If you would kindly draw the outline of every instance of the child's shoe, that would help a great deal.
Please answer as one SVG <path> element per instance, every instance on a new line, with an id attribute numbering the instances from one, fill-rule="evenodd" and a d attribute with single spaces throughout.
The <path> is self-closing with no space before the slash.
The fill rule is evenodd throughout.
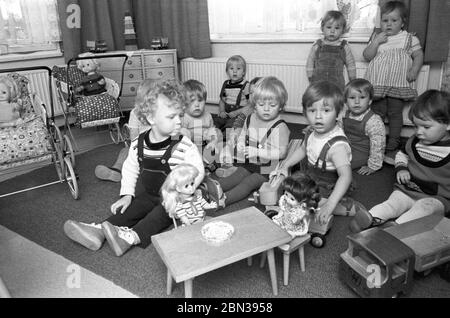
<path id="1" fill-rule="evenodd" d="M 120 170 L 112 167 L 107 167 L 103 165 L 97 165 L 95 169 L 95 176 L 100 179 L 103 180 L 111 181 L 116 182 L 120 182 L 122 177 L 121 172 Z"/>
<path id="2" fill-rule="evenodd" d="M 209 198 L 217 203 L 218 210 L 220 208 L 225 208 L 225 201 L 226 197 L 218 181 L 214 180 L 208 176 L 206 177 L 205 178 L 206 186 L 209 194 Z"/>
<path id="3" fill-rule="evenodd" d="M 367 213 L 367 210 L 363 204 L 349 197 L 343 197 L 339 203 L 345 208 L 344 216 L 355 216 L 358 212 L 359 211 L 366 211 Z"/>
<path id="4" fill-rule="evenodd" d="M 129 250 L 132 245 L 135 245 L 140 243 L 139 237 L 135 231 L 129 228 L 125 227 L 121 227 L 115 226 L 110 223 L 106 221 L 101 224 L 101 226 L 104 234 L 109 245 L 116 255 L 117 256 L 122 256 L 125 252 Z"/>
<path id="5" fill-rule="evenodd" d="M 101 225 L 93 223 L 91 224 L 84 223 L 71 220 L 67 220 L 64 225 L 64 231 L 67 236 L 74 241 L 84 246 L 89 249 L 94 250 L 98 250 L 102 245 L 105 239 L 102 229 Z"/>

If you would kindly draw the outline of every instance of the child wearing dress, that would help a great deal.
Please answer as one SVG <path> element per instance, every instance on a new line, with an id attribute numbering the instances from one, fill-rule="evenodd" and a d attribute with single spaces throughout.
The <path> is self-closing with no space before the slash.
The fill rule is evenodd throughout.
<path id="1" fill-rule="evenodd" d="M 140 83 L 136 95 L 134 108 L 130 111 L 129 120 L 127 126 L 129 132 L 130 140 L 132 141 L 139 136 L 139 134 L 151 128 L 146 118 L 137 119 L 137 109 L 139 104 L 143 104 L 148 93 L 151 90 L 156 86 L 158 80 L 150 79 L 146 79 Z M 120 182 L 122 176 L 121 172 L 123 164 L 128 155 L 129 149 L 128 143 L 121 149 L 115 162 L 110 168 L 104 165 L 97 165 L 95 169 L 95 175 L 98 179 L 116 182 Z"/>
<path id="2" fill-rule="evenodd" d="M 358 169 L 357 172 L 362 175 L 369 175 L 382 168 L 384 155 L 384 151 L 386 140 L 384 124 L 380 116 L 374 113 L 370 108 L 373 97 L 373 87 L 367 80 L 358 78 L 349 82 L 346 86 L 344 93 L 347 109 L 342 119 L 344 131 L 350 143 L 352 154 L 351 169 Z"/>
<path id="3" fill-rule="evenodd" d="M 311 214 L 314 215 L 318 207 L 320 200 L 319 188 L 315 181 L 311 177 L 306 174 L 301 173 L 297 173 L 284 179 L 280 186 L 283 193 L 280 198 L 278 205 L 280 209 L 278 214 L 272 217 L 272 220 L 279 226 L 287 231 L 293 238 L 307 234 L 309 228 L 310 218 Z"/>
<path id="4" fill-rule="evenodd" d="M 304 139 L 300 147 L 284 160 L 280 168 L 272 172 L 271 175 L 281 175 L 288 176 L 289 168 L 305 160 L 304 169 L 319 185 L 322 198 L 319 211 L 315 217 L 320 224 L 326 224 L 332 213 L 336 215 L 354 215 L 358 209 L 365 209 L 360 203 L 346 196 L 349 191 L 352 181 L 351 161 L 352 157 L 351 147 L 343 130 L 337 123 L 338 115 L 344 105 L 344 97 L 339 87 L 328 81 L 319 81 L 310 85 L 303 95 L 302 102 L 309 125 L 306 130 Z"/>
<path id="5" fill-rule="evenodd" d="M 386 146 L 386 162 L 393 161 L 396 151 L 400 146 L 400 135 L 403 124 L 402 112 L 406 101 L 417 97 L 417 92 L 413 85 L 420 71 L 423 61 L 423 53 L 418 38 L 404 29 L 407 22 L 407 8 L 401 1 L 389 1 L 381 7 L 381 31 L 373 33 L 363 53 L 364 58 L 370 62 L 364 77 L 371 82 L 374 87 L 374 101 L 372 105 L 372 110 L 383 118 L 387 117 L 389 121 L 389 134 Z"/>
<path id="6" fill-rule="evenodd" d="M 345 84 L 343 71 L 345 66 L 347 70 L 349 80 L 356 78 L 356 64 L 352 53 L 347 41 L 342 39 L 342 35 L 346 32 L 346 21 L 344 15 L 338 11 L 328 11 L 322 19 L 321 24 L 321 29 L 323 33 L 323 38 L 316 41 L 311 48 L 307 61 L 306 69 L 308 80 L 312 83 L 317 81 L 326 80 L 334 83 L 343 91 Z"/>
<path id="7" fill-rule="evenodd" d="M 89 224 L 70 220 L 66 221 L 64 225 L 65 234 L 74 241 L 92 250 L 98 250 L 106 239 L 116 256 L 121 256 L 133 246 L 138 245 L 144 248 L 151 244 L 151 236 L 158 233 L 169 226 L 172 222 L 161 204 L 160 189 L 170 171 L 180 163 L 190 163 L 198 169 L 199 173 L 194 183 L 196 189 L 204 177 L 204 168 L 201 156 L 197 148 L 188 137 L 179 135 L 181 124 L 180 116 L 186 103 L 184 87 L 174 79 L 158 83 L 145 97 L 145 102 L 137 105 L 137 117 L 142 121 L 144 117 L 152 128 L 140 134 L 138 138 L 132 141 L 127 158 L 123 164 L 120 194 L 121 198 L 112 204 L 110 210 L 113 215 L 98 223 Z M 138 177 L 146 190 L 140 193 L 135 192 Z"/>
<path id="8" fill-rule="evenodd" d="M 202 197 L 202 192 L 194 187 L 195 183 L 195 180 L 199 173 L 198 169 L 190 164 L 184 163 L 178 165 L 170 172 L 162 186 L 161 189 L 162 204 L 171 218 L 179 219 L 182 223 L 182 225 L 190 225 L 205 219 L 206 214 L 204 209 L 213 209 L 217 207 L 216 202 L 208 202 Z"/>
<path id="9" fill-rule="evenodd" d="M 269 174 L 278 161 L 286 157 L 290 132 L 286 122 L 280 118 L 280 112 L 286 104 L 288 95 L 283 83 L 275 77 L 263 77 L 255 86 L 252 102 L 256 111 L 247 117 L 246 121 L 236 144 L 227 144 L 221 152 L 221 163 L 233 164 L 239 168 L 229 176 L 222 178 L 215 176 L 211 178 L 206 177 L 208 191 L 221 208 L 222 207 L 246 198 L 268 180 Z"/>
<path id="10" fill-rule="evenodd" d="M 409 117 L 416 127 L 415 135 L 409 138 L 403 150 L 397 152 L 395 159 L 396 182 L 392 193 L 386 201 L 373 207 L 370 211 L 359 211 L 350 223 L 350 229 L 354 232 L 358 232 L 372 226 L 379 226 L 390 220 L 396 220 L 387 224 L 391 225 L 400 224 L 432 214 L 438 214 L 442 215 L 450 210 L 450 94 L 435 90 L 428 90 L 417 98 L 410 110 Z"/>
<path id="11" fill-rule="evenodd" d="M 20 105 L 20 100 L 18 99 L 19 91 L 17 85 L 13 80 L 6 76 L 2 76 L 0 79 L 0 128 L 5 127 L 10 127 L 15 126 L 23 122 L 21 115 L 22 108 Z"/>
<path id="12" fill-rule="evenodd" d="M 246 61 L 241 55 L 233 55 L 226 61 L 226 72 L 229 79 L 224 82 L 220 91 L 219 110 L 218 117 L 215 118 L 215 126 L 224 132 L 226 128 L 231 128 L 237 116 L 244 111 L 249 102 L 249 83 L 245 80 L 246 68 Z"/>

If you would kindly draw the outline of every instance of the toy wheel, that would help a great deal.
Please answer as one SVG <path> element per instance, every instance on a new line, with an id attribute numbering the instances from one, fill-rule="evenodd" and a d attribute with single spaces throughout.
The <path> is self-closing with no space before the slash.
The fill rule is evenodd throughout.
<path id="1" fill-rule="evenodd" d="M 69 136 L 68 135 L 64 135 L 64 145 L 63 150 L 64 156 L 66 156 L 68 155 L 71 162 L 73 168 L 75 168 L 75 153 L 73 148 L 72 143 Z"/>
<path id="2" fill-rule="evenodd" d="M 118 123 L 114 123 L 116 124 L 112 124 L 109 126 L 110 136 L 114 143 L 117 144 L 122 141 L 123 141 L 123 138 L 121 133 L 120 128 Z"/>
<path id="3" fill-rule="evenodd" d="M 313 233 L 311 236 L 311 242 L 310 240 L 311 245 L 317 248 L 323 248 L 326 242 L 325 236 L 321 234 L 317 233 Z"/>
<path id="4" fill-rule="evenodd" d="M 70 191 L 74 199 L 78 199 L 79 197 L 79 192 L 77 180 L 77 177 L 75 173 L 70 160 L 69 157 L 65 157 L 64 160 L 64 171 L 65 179 L 70 189 Z"/>
<path id="5" fill-rule="evenodd" d="M 56 147 L 57 146 L 61 148 L 59 149 L 62 149 L 61 146 L 62 141 L 63 143 L 63 137 L 61 132 L 59 128 L 53 123 L 51 123 L 50 128 L 50 132 Z"/>

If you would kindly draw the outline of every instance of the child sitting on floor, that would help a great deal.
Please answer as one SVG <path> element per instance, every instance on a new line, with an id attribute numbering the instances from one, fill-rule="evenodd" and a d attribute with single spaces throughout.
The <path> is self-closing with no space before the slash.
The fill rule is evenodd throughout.
<path id="1" fill-rule="evenodd" d="M 172 222 L 161 204 L 160 189 L 170 171 L 180 163 L 190 163 L 198 169 L 199 173 L 195 180 L 196 189 L 204 177 L 204 168 L 201 156 L 197 148 L 188 137 L 179 135 L 181 124 L 180 115 L 186 105 L 184 87 L 175 80 L 168 80 L 157 84 L 145 96 L 144 102 L 137 105 L 137 115 L 141 122 L 145 118 L 152 128 L 141 134 L 131 143 L 128 156 L 123 165 L 120 194 L 121 198 L 111 205 L 110 209 L 113 215 L 100 223 L 88 224 L 71 220 L 66 221 L 64 228 L 65 234 L 74 241 L 92 250 L 98 250 L 106 239 L 116 256 L 120 256 L 129 250 L 131 246 L 138 245 L 145 248 L 151 243 L 151 236 L 160 232 L 169 226 Z M 136 195 L 135 191 L 138 177 L 146 190 Z"/>
<path id="2" fill-rule="evenodd" d="M 351 148 L 343 130 L 337 123 L 337 117 L 344 104 L 344 97 L 338 86 L 326 81 L 320 81 L 309 85 L 302 98 L 302 104 L 305 110 L 307 119 L 310 125 L 306 130 L 305 136 L 301 146 L 292 153 L 287 159 L 283 161 L 282 166 L 271 174 L 288 176 L 288 169 L 305 159 L 305 169 L 319 185 L 322 198 L 319 211 L 316 215 L 316 219 L 322 224 L 327 223 L 332 213 L 336 215 L 354 215 L 357 210 L 364 208 L 360 203 L 346 196 L 349 191 L 352 181 L 351 160 L 352 156 Z"/>
<path id="3" fill-rule="evenodd" d="M 386 141 L 385 128 L 384 124 L 380 116 L 374 113 L 370 108 L 373 96 L 373 87 L 367 80 L 358 78 L 351 81 L 347 84 L 344 93 L 347 109 L 343 118 L 343 127 L 345 134 L 349 140 L 352 151 L 351 169 L 358 169 L 357 172 L 362 175 L 369 175 L 382 168 L 383 163 L 384 151 Z"/>
<path id="4" fill-rule="evenodd" d="M 141 82 L 137 90 L 134 108 L 130 112 L 129 120 L 127 125 L 129 132 L 130 140 L 132 141 L 139 136 L 139 134 L 151 128 L 146 118 L 137 119 L 137 111 L 138 105 L 145 103 L 145 96 L 157 85 L 157 80 L 151 79 L 146 79 Z M 125 147 L 121 149 L 113 166 L 109 167 L 102 165 L 97 165 L 95 169 L 95 176 L 100 179 L 116 182 L 120 182 L 122 176 L 121 172 L 123 164 L 128 154 L 129 150 L 129 145 L 125 143 Z"/>
<path id="5" fill-rule="evenodd" d="M 285 105 L 288 97 L 284 84 L 275 77 L 263 77 L 255 86 L 252 102 L 256 111 L 248 116 L 236 145 L 226 144 L 220 155 L 222 164 L 233 164 L 239 168 L 229 176 L 222 178 L 215 176 L 206 178 L 208 191 L 218 204 L 222 207 L 246 198 L 268 180 L 269 173 L 278 162 L 286 156 L 290 132 L 288 126 L 280 116 L 280 112 Z"/>
<path id="6" fill-rule="evenodd" d="M 396 223 L 390 222 L 383 226 L 399 224 L 433 214 L 443 214 L 450 209 L 450 94 L 435 90 L 428 90 L 418 97 L 411 107 L 409 117 L 416 127 L 416 133 L 408 139 L 404 150 L 398 152 L 395 159 L 396 181 L 393 192 L 387 200 L 375 206 L 369 211 L 359 211 L 350 223 L 350 229 L 354 232 L 359 232 L 369 227 L 381 225 L 394 218 Z"/>

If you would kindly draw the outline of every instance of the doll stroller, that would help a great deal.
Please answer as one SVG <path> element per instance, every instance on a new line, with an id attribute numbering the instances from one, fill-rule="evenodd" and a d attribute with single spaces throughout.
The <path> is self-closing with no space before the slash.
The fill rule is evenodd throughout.
<path id="1" fill-rule="evenodd" d="M 76 65 L 76 61 L 86 59 L 92 59 L 93 57 L 79 57 L 70 59 L 65 67 L 61 66 L 53 66 L 53 75 L 55 79 L 59 100 L 63 108 L 66 128 L 70 137 L 73 141 L 77 151 L 81 150 L 76 143 L 74 136 L 71 129 L 71 125 L 82 129 L 84 128 L 102 126 L 107 125 L 112 141 L 117 144 L 127 139 L 127 132 L 124 128 L 122 132 L 120 125 L 120 120 L 123 116 L 119 102 L 122 90 L 124 70 L 125 64 L 128 58 L 127 54 L 106 54 L 94 56 L 95 59 L 110 58 L 123 58 L 120 87 L 114 80 L 105 77 L 107 93 L 89 96 L 83 96 L 75 94 L 75 89 L 82 81 L 84 74 Z"/>
<path id="2" fill-rule="evenodd" d="M 24 170 L 46 166 L 50 163 L 54 162 L 58 177 L 57 181 L 52 182 L 5 194 L 0 194 L 0 198 L 38 188 L 59 183 L 67 182 L 70 192 L 74 199 L 78 199 L 79 195 L 77 177 L 74 170 L 75 158 L 70 141 L 67 136 L 63 136 L 60 130 L 54 121 L 54 109 L 52 92 L 51 69 L 45 66 L 30 67 L 0 70 L 0 73 L 8 73 L 7 76 L 17 84 L 19 91 L 18 97 L 21 101 L 22 107 L 21 117 L 23 122 L 14 126 L 0 128 L 0 176 L 10 176 Z M 29 87 L 45 87 L 47 83 L 30 83 L 29 79 L 19 72 L 46 70 L 48 74 L 48 85 L 49 107 L 34 93 L 29 91 Z"/>

